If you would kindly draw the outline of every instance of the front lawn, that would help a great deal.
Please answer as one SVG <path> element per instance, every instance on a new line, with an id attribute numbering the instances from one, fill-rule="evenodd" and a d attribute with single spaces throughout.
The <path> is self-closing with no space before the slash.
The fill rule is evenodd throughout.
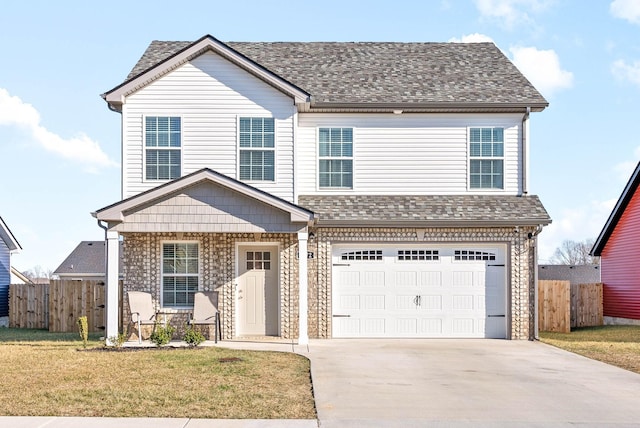
<path id="1" fill-rule="evenodd" d="M 212 418 L 269 419 L 316 419 L 310 376 L 309 361 L 302 356 L 289 353 L 232 350 L 214 347 L 202 347 L 194 349 L 154 349 L 119 352 L 99 350 L 104 346 L 95 335 L 91 335 L 88 348 L 84 350 L 78 334 L 54 333 L 38 330 L 0 328 L 0 368 L 3 380 L 0 390 L 0 414 L 8 416 L 26 415 L 69 416 Z"/>
<path id="2" fill-rule="evenodd" d="M 541 341 L 565 350 L 629 370 L 640 374 L 640 326 L 600 326 L 575 329 L 570 333 L 562 333 L 540 332 Z"/>

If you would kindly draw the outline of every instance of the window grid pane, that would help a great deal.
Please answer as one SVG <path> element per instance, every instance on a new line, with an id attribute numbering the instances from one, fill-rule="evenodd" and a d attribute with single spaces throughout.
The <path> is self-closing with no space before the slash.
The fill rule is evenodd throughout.
<path id="1" fill-rule="evenodd" d="M 199 279 L 198 243 L 168 243 L 163 245 L 162 266 L 163 305 L 169 307 L 176 307 L 193 306 L 193 300 L 194 294 L 198 291 Z"/>
<path id="2" fill-rule="evenodd" d="M 181 156 L 180 152 L 181 142 L 181 117 L 160 117 L 150 116 L 145 118 L 145 142 L 146 152 L 145 157 L 146 165 L 145 169 L 146 175 L 146 179 L 153 180 L 168 180 L 179 178 L 181 174 Z"/>
<path id="3" fill-rule="evenodd" d="M 319 128 L 319 186 L 322 188 L 328 187 L 345 188 L 353 188 L 353 128 Z"/>
<path id="4" fill-rule="evenodd" d="M 469 182 L 470 188 L 495 189 L 500 189 L 504 188 L 504 159 L 495 159 L 504 157 L 504 128 L 471 128 L 469 134 L 469 154 L 470 158 L 469 169 Z"/>
<path id="5" fill-rule="evenodd" d="M 275 122 L 273 118 L 240 118 L 239 137 L 240 155 L 239 176 L 241 180 L 260 181 L 274 181 L 275 177 Z"/>

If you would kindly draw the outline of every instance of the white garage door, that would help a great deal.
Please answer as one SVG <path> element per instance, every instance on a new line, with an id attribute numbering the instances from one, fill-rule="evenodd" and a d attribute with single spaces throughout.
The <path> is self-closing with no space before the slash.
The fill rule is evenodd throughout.
<path id="1" fill-rule="evenodd" d="M 333 247 L 332 299 L 333 337 L 410 337 L 425 338 L 448 337 L 473 338 L 506 338 L 506 285 L 505 250 L 503 246 L 491 247 L 470 245 L 466 246 L 417 246 L 379 245 L 353 246 L 340 245 Z"/>

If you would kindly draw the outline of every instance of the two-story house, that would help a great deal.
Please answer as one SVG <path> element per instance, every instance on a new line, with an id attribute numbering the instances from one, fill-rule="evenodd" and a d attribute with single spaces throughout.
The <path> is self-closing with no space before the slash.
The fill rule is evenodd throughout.
<path id="1" fill-rule="evenodd" d="M 122 200 L 93 214 L 107 231 L 108 337 L 118 332 L 118 241 L 123 240 L 124 290 L 151 291 L 158 309 L 174 314 L 172 321 L 178 326 L 192 309 L 193 293 L 199 289 L 219 291 L 223 338 L 272 335 L 307 342 L 309 337 L 479 337 L 529 339 L 535 337 L 536 235 L 551 220 L 538 198 L 529 194 L 529 115 L 543 110 L 549 104 L 493 43 L 224 43 L 208 35 L 194 42 L 152 42 L 124 82 L 102 95 L 110 108 L 122 116 Z"/>

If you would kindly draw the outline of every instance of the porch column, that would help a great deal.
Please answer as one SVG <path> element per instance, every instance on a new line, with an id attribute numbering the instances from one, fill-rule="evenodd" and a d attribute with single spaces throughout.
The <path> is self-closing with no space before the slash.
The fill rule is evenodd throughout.
<path id="1" fill-rule="evenodd" d="M 117 337 L 119 333 L 118 329 L 119 319 L 119 235 L 117 231 L 107 231 L 106 246 L 106 323 L 105 336 L 107 339 L 107 345 L 114 345 L 108 338 Z"/>
<path id="2" fill-rule="evenodd" d="M 309 343 L 308 332 L 308 271 L 307 256 L 308 252 L 307 248 L 308 232 L 298 232 L 299 255 L 298 259 L 299 265 L 299 331 L 298 345 L 306 345 Z"/>

